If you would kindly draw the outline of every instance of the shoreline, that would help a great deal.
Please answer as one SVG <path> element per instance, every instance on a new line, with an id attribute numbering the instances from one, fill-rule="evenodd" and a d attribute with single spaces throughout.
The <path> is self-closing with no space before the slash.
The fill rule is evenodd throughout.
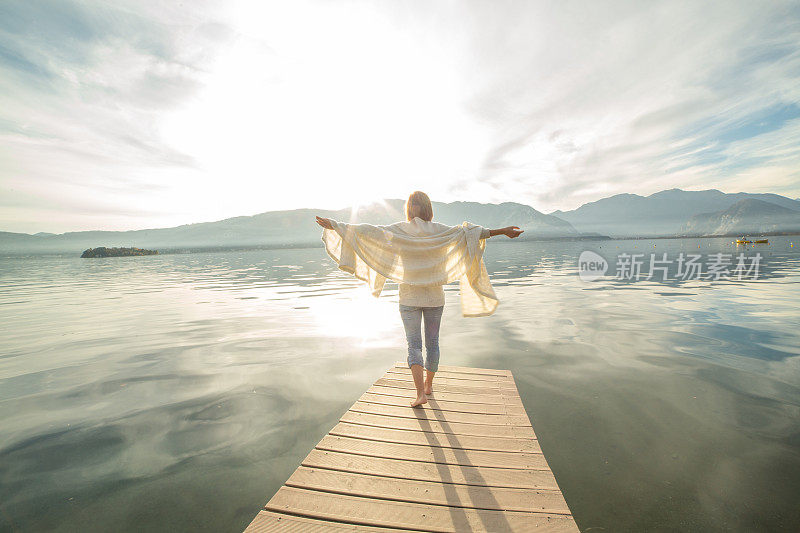
<path id="1" fill-rule="evenodd" d="M 181 247 L 158 247 L 158 255 L 183 255 L 197 253 L 236 252 L 260 250 L 287 250 L 325 248 L 318 242 L 263 245 L 213 246 Z M 729 234 L 731 235 L 671 236 L 620 237 L 594 236 L 572 237 L 534 238 L 507 240 L 497 240 L 498 243 L 515 245 L 520 243 L 537 242 L 592 242 L 627 241 L 673 240 L 738 238 L 741 234 Z M 33 251 L 27 252 L 12 252 L 0 251 L 0 257 L 45 257 L 49 256 L 66 257 L 72 257 L 76 253 L 74 250 L 66 251 L 40 252 Z M 774 233 L 758 234 L 759 237 L 783 237 L 800 236 L 800 232 Z M 115 256 L 112 258 L 129 257 L 145 257 L 145 256 Z M 94 259 L 106 259 L 111 257 L 100 257 Z"/>

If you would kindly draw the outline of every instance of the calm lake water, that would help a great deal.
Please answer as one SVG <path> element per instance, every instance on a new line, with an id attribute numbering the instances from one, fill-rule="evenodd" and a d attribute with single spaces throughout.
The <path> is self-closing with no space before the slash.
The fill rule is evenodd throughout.
<path id="1" fill-rule="evenodd" d="M 369 296 L 364 286 L 337 270 L 322 248 L 83 260 L 72 257 L 0 258 L 0 531 L 241 531 L 339 417 L 394 361 L 405 361 L 404 336 L 397 309 L 397 287 L 389 284 L 380 300 Z M 582 531 L 799 531 L 800 522 L 800 237 L 772 237 L 769 245 L 745 251 L 763 254 L 758 280 L 618 280 L 610 275 L 589 283 L 579 278 L 577 257 L 584 250 L 595 250 L 614 266 L 618 252 L 656 253 L 738 253 L 729 239 L 582 242 L 505 242 L 498 237 L 488 242 L 486 262 L 501 304 L 492 318 L 461 318 L 456 284 L 449 286 L 441 335 L 442 364 L 511 369 L 543 449 Z"/>

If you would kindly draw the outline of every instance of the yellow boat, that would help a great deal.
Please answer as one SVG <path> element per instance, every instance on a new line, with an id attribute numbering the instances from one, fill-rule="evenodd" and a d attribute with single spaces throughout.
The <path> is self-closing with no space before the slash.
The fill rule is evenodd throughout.
<path id="1" fill-rule="evenodd" d="M 736 244 L 751 244 L 754 242 L 746 239 L 737 239 L 736 242 Z"/>
<path id="2" fill-rule="evenodd" d="M 768 243 L 768 239 L 762 239 L 753 241 L 755 243 L 764 244 Z"/>

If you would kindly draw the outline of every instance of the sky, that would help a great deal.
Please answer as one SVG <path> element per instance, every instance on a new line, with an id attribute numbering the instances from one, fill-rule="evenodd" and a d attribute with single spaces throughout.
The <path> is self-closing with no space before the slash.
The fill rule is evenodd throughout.
<path id="1" fill-rule="evenodd" d="M 800 5 L 796 2 L 502 1 L 288 1 L 3 0 L 0 4 L 0 231 L 41 232 L 162 227 L 298 207 L 340 208 L 386 198 L 403 198 L 418 188 L 438 201 L 522 202 L 548 213 L 619 193 L 651 194 L 668 188 L 776 193 L 800 198 Z"/>

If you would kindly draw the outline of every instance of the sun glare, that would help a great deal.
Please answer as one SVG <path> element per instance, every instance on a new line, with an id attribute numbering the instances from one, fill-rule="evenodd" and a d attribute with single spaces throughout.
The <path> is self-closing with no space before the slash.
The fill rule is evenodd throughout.
<path id="1" fill-rule="evenodd" d="M 392 304 L 385 299 L 378 299 L 371 296 L 364 285 L 351 291 L 345 296 L 326 299 L 320 299 L 311 306 L 315 328 L 321 336 L 357 338 L 361 346 L 397 346 L 402 341 L 402 337 L 396 304 Z"/>
<path id="2" fill-rule="evenodd" d="M 205 177 L 196 183 L 196 195 L 219 199 L 220 190 L 211 186 L 222 175 L 231 190 L 248 191 L 248 195 L 237 194 L 237 213 L 310 206 L 327 208 L 369 204 L 380 198 L 401 197 L 420 183 L 430 184 L 426 190 L 436 194 L 436 187 L 471 174 L 480 163 L 489 135 L 462 108 L 463 88 L 448 63 L 443 49 L 409 40 L 396 26 L 371 10 L 359 11 L 362 24 L 346 19 L 339 21 L 350 30 L 342 33 L 331 20 L 307 20 L 302 10 L 285 8 L 278 19 L 296 16 L 304 32 L 287 32 L 285 24 L 276 26 L 270 8 L 257 3 L 242 3 L 232 21 L 238 36 L 220 53 L 206 75 L 204 88 L 187 104 L 163 119 L 162 136 L 171 146 L 191 156 Z"/>

